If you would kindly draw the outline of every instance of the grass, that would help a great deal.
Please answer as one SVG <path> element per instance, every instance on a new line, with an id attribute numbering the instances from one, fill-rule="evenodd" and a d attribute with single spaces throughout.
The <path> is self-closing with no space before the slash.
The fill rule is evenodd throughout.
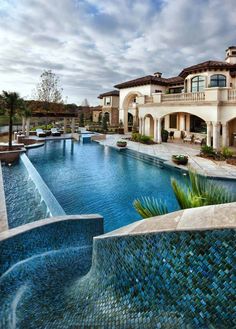
<path id="1" fill-rule="evenodd" d="M 0 125 L 8 125 L 9 121 L 9 117 L 6 115 L 0 115 Z M 21 119 L 17 117 L 16 116 L 13 120 L 13 124 L 21 124 Z"/>

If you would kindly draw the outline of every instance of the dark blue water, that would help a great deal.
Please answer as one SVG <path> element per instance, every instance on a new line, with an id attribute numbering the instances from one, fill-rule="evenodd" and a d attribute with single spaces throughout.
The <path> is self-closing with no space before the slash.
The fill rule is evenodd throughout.
<path id="1" fill-rule="evenodd" d="M 133 203 L 134 199 L 144 196 L 152 196 L 165 200 L 170 210 L 179 209 L 170 185 L 170 178 L 175 177 L 182 180 L 183 176 L 175 171 L 159 168 L 127 156 L 116 150 L 93 143 L 82 144 L 68 140 L 65 141 L 51 141 L 46 143 L 44 147 L 33 149 L 28 152 L 28 156 L 67 214 L 100 213 L 105 219 L 105 231 L 109 231 L 131 223 L 140 218 L 133 207 Z"/>
<path id="2" fill-rule="evenodd" d="M 39 220 L 43 218 L 49 217 L 47 208 L 38 191 L 34 183 L 29 176 L 27 171 L 23 163 L 19 162 L 19 164 L 12 166 L 2 166 L 4 182 L 4 187 L 8 217 L 8 222 L 10 229 L 33 221 Z"/>

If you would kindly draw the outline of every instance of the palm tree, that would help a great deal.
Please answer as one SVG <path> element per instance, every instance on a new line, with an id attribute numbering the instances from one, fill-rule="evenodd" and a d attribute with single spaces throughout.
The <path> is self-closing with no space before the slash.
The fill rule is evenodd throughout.
<path id="1" fill-rule="evenodd" d="M 231 193 L 230 192 L 214 183 L 214 181 L 209 179 L 205 176 L 200 175 L 190 169 L 189 172 L 189 181 L 186 181 L 185 186 L 177 180 L 171 177 L 171 182 L 172 188 L 178 203 L 181 209 L 185 209 L 189 208 L 205 206 L 210 205 L 219 204 L 232 202 L 236 200 L 236 195 Z M 167 206 L 162 200 L 158 200 L 154 198 L 146 197 L 142 197 L 140 200 L 136 199 L 133 204 L 137 212 L 144 218 L 162 215 L 170 212 Z"/>
<path id="2" fill-rule="evenodd" d="M 17 111 L 21 109 L 24 103 L 23 99 L 21 98 L 20 98 L 19 94 L 15 92 L 11 92 L 3 91 L 1 95 L 1 99 L 3 103 L 4 108 L 7 112 L 9 116 L 9 148 L 13 147 L 12 146 L 12 141 L 13 123 L 13 118 Z"/>

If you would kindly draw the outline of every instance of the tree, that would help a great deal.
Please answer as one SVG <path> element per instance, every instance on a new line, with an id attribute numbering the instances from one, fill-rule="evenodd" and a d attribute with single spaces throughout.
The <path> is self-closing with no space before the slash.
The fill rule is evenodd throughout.
<path id="1" fill-rule="evenodd" d="M 172 188 L 178 203 L 181 209 L 185 209 L 210 205 L 227 203 L 232 202 L 236 200 L 236 195 L 232 194 L 225 189 L 217 185 L 214 181 L 210 180 L 205 176 L 202 176 L 191 170 L 189 172 L 189 181 L 184 185 L 178 182 L 176 179 L 172 178 L 171 181 Z M 136 199 L 134 202 L 134 207 L 139 214 L 144 218 L 162 215 L 170 212 L 167 207 L 163 201 L 154 198 L 144 197 L 140 199 L 142 200 Z"/>
<path id="2" fill-rule="evenodd" d="M 46 70 L 41 74 L 40 78 L 41 80 L 38 84 L 34 93 L 35 99 L 47 103 L 62 103 L 62 94 L 63 88 L 60 87 L 60 82 L 59 77 L 57 77 L 55 73 L 54 73 L 50 70 Z"/>
<path id="3" fill-rule="evenodd" d="M 82 111 L 80 114 L 79 121 L 79 125 L 80 127 L 84 127 L 84 114 Z"/>
<path id="4" fill-rule="evenodd" d="M 41 74 L 40 78 L 41 80 L 38 84 L 35 91 L 34 92 L 34 98 L 37 100 L 42 102 L 44 111 L 46 111 L 47 115 L 46 120 L 48 124 L 48 113 L 51 107 L 56 103 L 56 104 L 63 103 L 62 94 L 63 88 L 60 87 L 60 81 L 59 77 L 57 77 L 55 73 L 54 73 L 50 70 L 46 70 Z"/>
<path id="5" fill-rule="evenodd" d="M 107 117 L 105 113 L 102 118 L 102 128 L 105 133 L 108 129 L 107 118 Z"/>
<path id="6" fill-rule="evenodd" d="M 17 111 L 20 112 L 22 111 L 25 105 L 24 106 L 24 102 L 22 98 L 20 98 L 19 94 L 15 92 L 11 92 L 3 91 L 1 95 L 1 103 L 3 107 L 7 113 L 9 117 L 9 148 L 13 147 L 12 146 L 12 142 L 13 124 L 13 118 Z"/>

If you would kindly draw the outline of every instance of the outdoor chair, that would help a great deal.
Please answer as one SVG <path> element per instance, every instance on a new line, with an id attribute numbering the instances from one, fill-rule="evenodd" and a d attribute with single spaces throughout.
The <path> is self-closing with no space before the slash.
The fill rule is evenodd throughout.
<path id="1" fill-rule="evenodd" d="M 183 140 L 184 143 L 188 142 L 186 143 L 190 142 L 188 143 L 193 143 L 194 141 L 194 134 L 190 136 L 186 136 Z"/>
<path id="2" fill-rule="evenodd" d="M 36 129 L 36 133 L 37 137 L 46 137 L 46 132 L 45 134 L 44 130 L 40 129 Z"/>
<path id="3" fill-rule="evenodd" d="M 205 142 L 205 138 L 201 138 L 197 137 L 199 138 L 194 139 L 194 144 L 197 144 L 202 146 Z"/>
<path id="4" fill-rule="evenodd" d="M 60 131 L 56 128 L 51 128 L 51 135 L 54 136 L 61 136 L 61 135 Z"/>

